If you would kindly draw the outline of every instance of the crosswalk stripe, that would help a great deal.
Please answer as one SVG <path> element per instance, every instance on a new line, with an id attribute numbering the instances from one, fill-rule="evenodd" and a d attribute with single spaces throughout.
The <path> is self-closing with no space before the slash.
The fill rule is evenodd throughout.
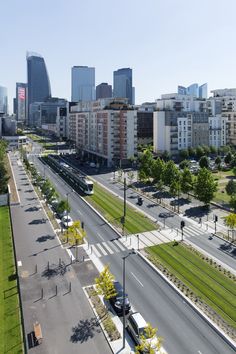
<path id="1" fill-rule="evenodd" d="M 201 234 L 202 232 L 203 234 L 203 230 L 199 228 L 199 229 L 196 230 L 196 229 L 190 226 L 188 226 L 187 229 L 191 231 L 193 233 L 197 235 Z"/>
<path id="2" fill-rule="evenodd" d="M 92 250 L 95 254 L 97 257 L 101 257 L 101 255 L 95 246 L 96 245 L 91 245 L 92 249 Z"/>
<path id="3" fill-rule="evenodd" d="M 96 246 L 100 249 L 103 254 L 103 255 L 107 255 L 107 253 L 103 248 L 101 245 L 102 244 L 97 243 Z"/>
<path id="4" fill-rule="evenodd" d="M 117 246 L 118 247 L 123 251 L 127 250 L 125 249 L 127 248 L 124 248 L 122 244 L 120 244 L 122 243 L 117 240 L 114 240 L 114 241 Z"/>
<path id="5" fill-rule="evenodd" d="M 116 252 L 120 252 L 120 248 L 119 250 L 116 245 L 115 246 L 114 241 L 110 242 L 109 244 L 114 251 Z"/>
<path id="6" fill-rule="evenodd" d="M 115 252 L 110 248 L 106 242 L 102 242 L 103 247 L 108 250 L 109 253 L 112 254 Z"/>

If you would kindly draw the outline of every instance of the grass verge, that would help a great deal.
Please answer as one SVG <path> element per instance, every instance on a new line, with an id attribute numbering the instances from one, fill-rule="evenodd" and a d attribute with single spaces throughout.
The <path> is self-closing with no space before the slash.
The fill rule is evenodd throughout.
<path id="1" fill-rule="evenodd" d="M 119 228 L 121 227 L 121 219 L 123 215 L 124 211 L 124 205 L 123 201 L 116 197 L 105 189 L 96 183 L 94 183 L 94 194 L 91 196 L 85 196 L 84 198 L 96 208 L 108 221 L 114 225 Z M 126 212 L 125 225 L 124 229 L 125 233 L 132 234 L 157 229 L 157 225 L 151 221 L 146 217 L 142 214 L 131 207 L 127 205 L 126 208 Z"/>
<path id="2" fill-rule="evenodd" d="M 23 342 L 22 338 L 19 302 L 18 291 L 16 277 L 16 271 L 13 253 L 13 248 L 11 234 L 12 233 L 11 229 L 9 211 L 8 207 L 2 206 L 0 209 L 0 290 L 1 288 L 0 297 L 0 353 L 9 353 L 14 354 L 23 353 Z"/>
<path id="3" fill-rule="evenodd" d="M 100 299 L 95 290 L 94 287 L 89 287 L 85 289 L 98 315 L 111 341 L 112 341 L 116 340 L 120 338 L 120 334 L 117 329 L 108 312 L 108 311 Z"/>
<path id="4" fill-rule="evenodd" d="M 236 329 L 236 289 L 235 282 L 231 279 L 223 275 L 222 273 L 205 262 L 196 254 L 195 254 L 180 244 L 174 244 L 174 242 L 151 247 L 145 250 L 151 255 L 159 261 L 179 279 L 185 284 L 198 296 L 202 299 L 212 308 L 231 326 Z"/>

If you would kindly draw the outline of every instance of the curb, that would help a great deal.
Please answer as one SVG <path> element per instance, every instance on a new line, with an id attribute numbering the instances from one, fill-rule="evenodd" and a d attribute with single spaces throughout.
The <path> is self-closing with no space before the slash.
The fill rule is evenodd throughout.
<path id="1" fill-rule="evenodd" d="M 179 295 L 194 309 L 194 311 L 198 313 L 215 331 L 220 335 L 222 339 L 228 343 L 235 351 L 236 349 L 236 342 L 233 340 L 226 334 L 209 318 L 204 314 L 202 310 L 201 310 L 186 296 L 162 273 L 155 265 L 144 256 L 141 252 L 137 251 L 138 256 L 143 259 L 146 264 L 150 267 L 164 279 L 175 291 Z"/>

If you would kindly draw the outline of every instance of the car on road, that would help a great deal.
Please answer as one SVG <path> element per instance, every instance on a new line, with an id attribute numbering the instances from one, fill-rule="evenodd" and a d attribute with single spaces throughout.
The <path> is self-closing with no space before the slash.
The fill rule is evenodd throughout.
<path id="1" fill-rule="evenodd" d="M 170 212 L 161 212 L 163 213 L 159 213 L 159 217 L 163 218 L 174 217 L 174 214 Z"/>
<path id="2" fill-rule="evenodd" d="M 138 198 L 138 202 L 137 202 L 139 206 L 140 204 L 140 207 L 143 203 L 143 198 L 139 196 Z"/>
<path id="3" fill-rule="evenodd" d="M 71 217 L 68 215 L 64 216 L 61 220 L 61 222 L 64 228 L 71 227 L 73 225 L 73 221 Z"/>
<path id="4" fill-rule="evenodd" d="M 110 298 L 110 302 L 118 316 L 121 316 L 123 313 L 123 288 L 119 282 L 115 280 L 114 285 L 116 293 L 116 294 L 114 297 Z M 131 306 L 129 301 L 128 294 L 125 294 L 125 314 L 128 314 L 130 310 Z"/>
<path id="5" fill-rule="evenodd" d="M 134 312 L 129 315 L 127 319 L 127 329 L 130 334 L 132 337 L 136 345 L 140 345 L 141 343 L 142 338 L 140 337 L 145 336 L 146 338 L 146 334 L 145 329 L 148 325 L 144 318 L 143 317 L 139 312 Z M 151 338 L 147 339 L 151 344 L 151 348 L 152 347 L 154 351 L 152 352 L 156 353 L 160 352 L 156 350 L 157 338 L 149 339 Z"/>

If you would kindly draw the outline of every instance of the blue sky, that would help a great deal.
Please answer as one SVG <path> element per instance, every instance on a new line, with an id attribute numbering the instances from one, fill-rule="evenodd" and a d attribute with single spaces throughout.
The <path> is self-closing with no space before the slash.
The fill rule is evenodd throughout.
<path id="1" fill-rule="evenodd" d="M 1 0 L 1 17 L 0 41 L 1 45 L 0 60 L 0 85 L 8 87 L 10 111 L 12 107 L 12 99 L 15 94 L 15 82 L 26 82 L 26 62 L 25 58 L 27 50 L 40 53 L 45 59 L 50 79 L 53 96 L 71 98 L 71 66 L 76 65 L 87 65 L 96 67 L 96 84 L 106 82 L 113 84 L 113 71 L 123 67 L 131 67 L 133 71 L 133 82 L 136 89 L 136 103 L 155 100 L 163 93 L 175 92 L 178 84 L 188 85 L 194 82 L 204 83 L 208 82 L 209 89 L 236 87 L 236 48 L 235 44 L 236 28 L 235 14 L 236 10 L 236 0 L 228 0 L 98 0 Z"/>

